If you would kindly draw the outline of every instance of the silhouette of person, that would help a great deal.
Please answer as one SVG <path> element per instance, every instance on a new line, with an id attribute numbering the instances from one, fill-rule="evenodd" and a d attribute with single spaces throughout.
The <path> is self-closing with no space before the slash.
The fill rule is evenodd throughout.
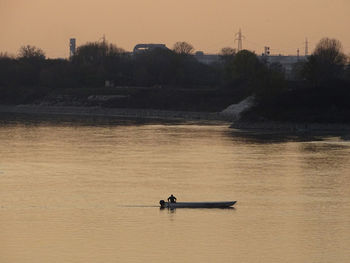
<path id="1" fill-rule="evenodd" d="M 170 203 L 176 203 L 176 199 L 177 200 L 175 196 L 174 197 L 172 193 L 170 197 L 168 197 L 167 201 L 168 199 L 168 203 L 170 200 Z"/>

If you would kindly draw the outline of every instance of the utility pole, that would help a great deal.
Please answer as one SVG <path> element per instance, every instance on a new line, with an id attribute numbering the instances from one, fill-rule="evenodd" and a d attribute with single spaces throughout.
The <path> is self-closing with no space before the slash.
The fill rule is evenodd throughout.
<path id="1" fill-rule="evenodd" d="M 243 46 L 243 42 L 242 44 L 244 36 L 242 34 L 241 29 L 239 29 L 239 32 L 235 34 L 235 38 L 236 36 L 235 41 L 239 42 L 238 43 L 238 49 L 237 47 L 238 52 L 242 50 Z"/>
<path id="2" fill-rule="evenodd" d="M 102 40 L 102 43 L 105 44 L 106 44 L 106 38 L 104 33 L 103 35 L 99 40 L 99 41 Z"/>
<path id="3" fill-rule="evenodd" d="M 308 56 L 308 43 L 309 45 L 308 40 L 306 37 L 305 44 L 305 56 Z"/>
<path id="4" fill-rule="evenodd" d="M 269 56 L 270 54 L 270 47 L 269 46 L 265 46 L 264 49 L 264 54 L 265 56 Z"/>
<path id="5" fill-rule="evenodd" d="M 300 51 L 298 47 L 297 52 L 297 59 L 299 62 Z"/>

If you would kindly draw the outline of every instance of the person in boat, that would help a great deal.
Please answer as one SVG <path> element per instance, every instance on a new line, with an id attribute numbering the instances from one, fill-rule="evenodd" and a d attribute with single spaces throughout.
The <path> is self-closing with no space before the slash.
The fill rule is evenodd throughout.
<path id="1" fill-rule="evenodd" d="M 172 203 L 176 203 L 176 199 L 177 200 L 175 196 L 174 197 L 172 193 L 170 197 L 168 197 L 167 201 L 168 199 L 168 202 Z"/>

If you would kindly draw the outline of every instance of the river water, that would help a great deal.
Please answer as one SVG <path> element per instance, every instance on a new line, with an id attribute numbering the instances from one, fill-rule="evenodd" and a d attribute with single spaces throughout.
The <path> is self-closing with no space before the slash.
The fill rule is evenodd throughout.
<path id="1" fill-rule="evenodd" d="M 237 132 L 224 125 L 204 125 L 172 123 L 140 123 L 132 121 L 99 122 L 87 121 L 5 121 L 0 125 L 0 262 L 198 262 L 285 262 L 350 262 L 350 142 L 348 135 L 268 134 L 257 134 Z M 158 203 L 160 199 L 165 199 L 172 193 L 181 201 L 213 201 L 238 200 L 234 209 L 195 209 L 159 210 Z"/>

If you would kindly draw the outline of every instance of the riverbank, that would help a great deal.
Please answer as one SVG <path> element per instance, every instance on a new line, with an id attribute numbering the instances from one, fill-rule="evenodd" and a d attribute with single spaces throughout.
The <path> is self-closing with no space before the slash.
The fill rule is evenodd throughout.
<path id="1" fill-rule="evenodd" d="M 236 121 L 232 122 L 232 117 L 219 112 L 200 112 L 174 111 L 147 109 L 135 109 L 113 108 L 93 107 L 71 106 L 54 106 L 32 105 L 0 105 L 0 113 L 5 114 L 26 114 L 39 116 L 44 115 L 95 117 L 120 118 L 131 119 L 140 119 L 172 121 L 186 121 L 198 123 L 219 124 L 230 125 L 230 128 L 237 129 L 243 131 L 255 131 L 292 132 L 325 132 L 329 131 L 336 132 L 350 132 L 350 124 L 334 123 L 307 123 L 287 122 L 265 121 Z"/>
<path id="2" fill-rule="evenodd" d="M 334 123 L 307 123 L 285 122 L 263 121 L 258 122 L 240 121 L 236 121 L 231 124 L 230 128 L 242 130 L 253 131 L 264 131 L 287 132 L 321 132 L 350 132 L 350 124 Z"/>
<path id="3" fill-rule="evenodd" d="M 109 108 L 97 107 L 67 106 L 54 106 L 32 105 L 0 105 L 0 113 L 7 113 L 39 115 L 59 115 L 82 116 L 101 117 L 124 118 L 151 119 L 177 121 L 189 121 L 213 123 L 230 124 L 231 122 L 229 117 L 220 113 L 214 112 L 198 112 L 176 111 L 145 109 Z"/>

